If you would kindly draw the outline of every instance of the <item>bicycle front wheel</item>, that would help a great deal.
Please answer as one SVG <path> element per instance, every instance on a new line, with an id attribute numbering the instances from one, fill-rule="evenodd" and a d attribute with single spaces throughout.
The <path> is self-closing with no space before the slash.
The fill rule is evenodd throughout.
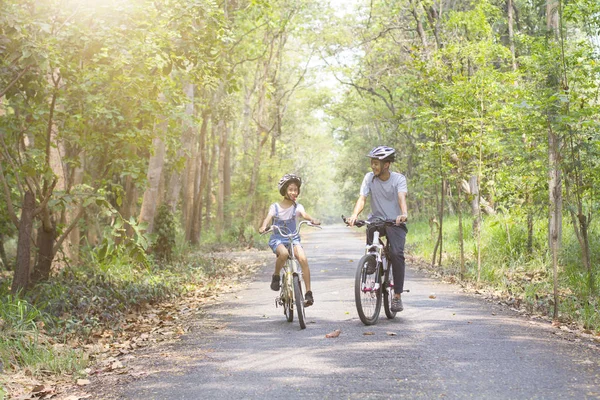
<path id="1" fill-rule="evenodd" d="M 394 292 L 394 282 L 392 265 L 388 261 L 388 268 L 385 274 L 383 285 L 383 298 L 384 310 L 386 315 L 388 319 L 393 319 L 396 315 L 396 311 L 391 311 L 391 302 L 393 298 Z"/>
<path id="2" fill-rule="evenodd" d="M 294 317 L 293 302 L 292 289 L 288 274 L 284 272 L 282 276 L 281 298 L 283 303 L 284 313 L 288 322 L 292 322 Z"/>
<path id="3" fill-rule="evenodd" d="M 294 295 L 295 299 L 296 311 L 298 319 L 301 329 L 306 329 L 304 306 L 304 299 L 301 285 L 300 280 L 298 275 L 294 275 L 293 278 Z"/>
<path id="4" fill-rule="evenodd" d="M 381 280 L 381 276 L 379 272 L 379 267 L 375 255 L 371 254 L 367 254 L 360 259 L 356 272 L 355 281 L 355 301 L 358 314 L 361 321 L 366 325 L 372 325 L 376 323 L 380 312 L 382 299 Z"/>

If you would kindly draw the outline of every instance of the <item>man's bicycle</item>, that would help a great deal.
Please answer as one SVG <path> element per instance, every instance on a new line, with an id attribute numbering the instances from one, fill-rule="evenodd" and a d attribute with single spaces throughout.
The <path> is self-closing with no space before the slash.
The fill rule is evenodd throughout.
<path id="1" fill-rule="evenodd" d="M 288 322 L 292 322 L 294 318 L 294 308 L 295 308 L 299 324 L 302 330 L 306 328 L 304 305 L 304 293 L 302 287 L 302 272 L 294 253 L 293 239 L 300 231 L 301 226 L 305 224 L 312 227 L 323 229 L 320 225 L 315 225 L 306 220 L 300 222 L 295 232 L 285 233 L 276 225 L 271 225 L 262 235 L 272 232 L 275 228 L 283 236 L 289 239 L 290 243 L 287 247 L 289 256 L 281 271 L 281 288 L 279 296 L 275 300 L 276 307 L 283 306 L 284 313 Z"/>
<path id="2" fill-rule="evenodd" d="M 377 323 L 383 299 L 384 312 L 389 320 L 395 318 L 396 312 L 391 310 L 391 303 L 394 293 L 394 282 L 393 273 L 389 259 L 389 241 L 382 241 L 380 230 L 384 230 L 388 226 L 394 226 L 396 221 L 378 220 L 372 221 L 356 220 L 354 226 L 359 227 L 366 226 L 374 230 L 372 243 L 365 246 L 365 255 L 359 260 L 355 276 L 355 303 L 360 320 L 366 325 L 372 325 Z M 348 224 L 346 218 L 342 216 L 343 221 Z"/>

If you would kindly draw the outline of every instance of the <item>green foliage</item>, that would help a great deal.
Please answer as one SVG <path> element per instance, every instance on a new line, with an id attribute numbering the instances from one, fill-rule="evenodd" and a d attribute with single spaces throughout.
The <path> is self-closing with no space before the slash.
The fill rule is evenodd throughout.
<path id="1" fill-rule="evenodd" d="M 88 361 L 81 350 L 70 349 L 66 346 L 58 344 L 47 336 L 43 328 L 46 322 L 52 321 L 50 316 L 37 308 L 26 300 L 19 297 L 3 294 L 0 304 L 0 363 L 7 372 L 11 372 L 18 368 L 26 368 L 33 376 L 39 376 L 50 373 L 57 374 L 70 374 L 84 368 Z"/>
<path id="2" fill-rule="evenodd" d="M 147 267 L 151 266 L 151 261 L 147 252 L 151 242 L 151 236 L 145 232 L 146 224 L 139 224 L 132 216 L 128 221 L 122 218 L 119 213 L 114 213 L 115 221 L 113 225 L 108 227 L 100 244 L 92 250 L 89 254 L 93 262 L 102 265 L 109 265 L 114 262 L 119 262 L 123 261 Z"/>
<path id="3" fill-rule="evenodd" d="M 503 214 L 485 217 L 482 232 L 481 243 L 482 249 L 481 282 L 490 287 L 501 292 L 509 299 L 516 299 L 531 312 L 549 315 L 553 309 L 553 279 L 547 258 L 547 228 L 541 220 L 534 225 L 532 253 L 528 253 L 526 222 L 517 214 Z M 562 317 L 578 322 L 587 329 L 600 331 L 598 293 L 590 293 L 588 282 L 589 274 L 582 268 L 581 257 L 581 249 L 572 231 L 564 231 L 563 241 L 564 245 L 561 255 L 561 265 L 565 266 L 560 272 L 560 308 Z M 444 219 L 444 250 L 441 270 L 443 274 L 458 275 L 460 269 L 457 218 L 452 216 Z M 411 220 L 407 248 L 409 252 L 430 261 L 432 256 L 432 239 L 428 222 L 420 220 Z M 467 271 L 466 280 L 474 283 L 477 279 L 476 244 L 470 230 L 471 217 L 464 223 L 466 267 Z M 600 287 L 600 257 L 597 231 L 599 227 L 597 223 L 592 226 L 593 244 L 592 264 L 596 288 Z"/>
<path id="4" fill-rule="evenodd" d="M 168 206 L 164 203 L 159 206 L 154 223 L 154 231 L 156 238 L 152 247 L 152 251 L 156 256 L 158 260 L 170 262 L 173 257 L 173 251 L 176 245 L 176 234 L 175 217 Z"/>

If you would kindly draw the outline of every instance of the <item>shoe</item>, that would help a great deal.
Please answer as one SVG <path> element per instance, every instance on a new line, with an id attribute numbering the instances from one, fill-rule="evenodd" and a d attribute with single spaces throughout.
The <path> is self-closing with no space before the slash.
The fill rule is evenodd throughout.
<path id="1" fill-rule="evenodd" d="M 392 312 L 399 312 L 403 311 L 403 304 L 401 298 L 393 298 L 392 300 L 391 307 L 390 307 Z"/>
<path id="2" fill-rule="evenodd" d="M 377 263 L 373 260 L 371 258 L 367 264 L 366 274 L 370 275 L 374 273 L 375 273 Z"/>
<path id="3" fill-rule="evenodd" d="M 312 291 L 307 291 L 305 295 L 305 307 L 309 307 L 309 306 L 313 305 L 314 301 L 312 293 Z"/>
<path id="4" fill-rule="evenodd" d="M 274 274 L 272 277 L 272 281 L 270 287 L 273 291 L 279 291 L 281 287 L 280 284 L 280 276 Z"/>

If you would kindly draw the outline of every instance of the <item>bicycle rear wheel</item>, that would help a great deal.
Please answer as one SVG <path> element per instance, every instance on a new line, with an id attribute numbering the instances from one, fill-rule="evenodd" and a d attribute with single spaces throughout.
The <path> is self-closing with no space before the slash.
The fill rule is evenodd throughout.
<path id="1" fill-rule="evenodd" d="M 394 282 L 392 265 L 388 262 L 388 268 L 386 272 L 384 277 L 383 288 L 383 301 L 385 314 L 388 319 L 392 319 L 396 317 L 396 312 L 391 310 L 391 302 L 393 298 L 394 292 Z"/>
<path id="2" fill-rule="evenodd" d="M 367 254 L 360 259 L 356 272 L 355 281 L 355 302 L 360 320 L 366 325 L 372 325 L 376 323 L 380 312 L 382 299 L 381 280 L 381 276 L 378 272 L 379 267 L 375 255 L 371 254 Z M 367 273 L 367 269 L 376 271 L 371 274 Z M 376 268 L 372 268 L 374 264 Z"/>
<path id="3" fill-rule="evenodd" d="M 294 275 L 293 278 L 294 293 L 296 309 L 298 319 L 301 329 L 306 329 L 304 306 L 304 298 L 301 285 L 300 280 L 298 275 Z"/>

